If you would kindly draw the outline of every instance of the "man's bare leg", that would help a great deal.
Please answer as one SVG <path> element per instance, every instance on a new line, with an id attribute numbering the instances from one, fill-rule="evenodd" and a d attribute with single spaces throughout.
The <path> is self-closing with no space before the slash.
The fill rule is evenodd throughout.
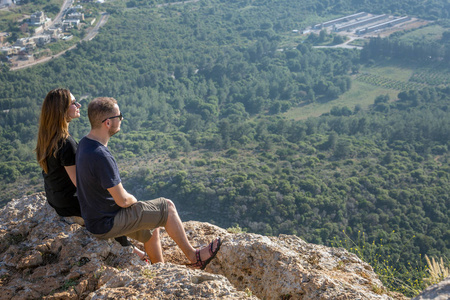
<path id="1" fill-rule="evenodd" d="M 171 237 L 180 248 L 186 256 L 191 262 L 196 262 L 195 250 L 189 242 L 187 237 L 183 226 L 178 214 L 175 206 L 171 200 L 167 200 L 168 204 L 168 215 L 166 224 L 165 229 L 170 237 Z"/>
<path id="2" fill-rule="evenodd" d="M 197 262 L 196 251 L 192 246 L 189 241 L 186 235 L 181 219 L 180 219 L 175 206 L 172 201 L 168 200 L 168 205 L 169 211 L 167 221 L 165 227 L 168 234 L 175 242 L 180 248 L 188 259 L 193 263 Z M 211 256 L 209 246 L 200 249 L 200 257 L 202 261 L 206 260 Z M 213 246 L 213 251 L 218 246 L 218 240 L 216 239 Z"/>
<path id="3" fill-rule="evenodd" d="M 159 228 L 156 228 L 153 232 L 152 236 L 144 245 L 145 250 L 152 264 L 160 262 L 164 263 L 161 244 L 160 239 L 160 232 Z"/>

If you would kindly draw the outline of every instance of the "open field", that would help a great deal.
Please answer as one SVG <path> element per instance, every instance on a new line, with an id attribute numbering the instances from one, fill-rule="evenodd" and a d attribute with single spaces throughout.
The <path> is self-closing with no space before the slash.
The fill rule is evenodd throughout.
<path id="1" fill-rule="evenodd" d="M 332 107 L 336 106 L 341 107 L 346 106 L 352 110 L 359 104 L 364 109 L 373 104 L 376 97 L 380 95 L 389 95 L 390 100 L 396 100 L 399 92 L 406 89 L 419 88 L 426 86 L 421 83 L 414 83 L 409 80 L 417 71 L 420 66 L 414 66 L 401 64 L 391 61 L 368 67 L 362 67 L 359 74 L 352 76 L 352 88 L 337 99 L 326 103 L 315 103 L 293 108 L 285 113 L 285 117 L 296 120 L 319 116 L 330 111 Z"/>
<path id="2" fill-rule="evenodd" d="M 335 106 L 341 107 L 346 106 L 352 110 L 359 104 L 364 109 L 373 104 L 375 98 L 380 95 L 389 95 L 390 100 L 396 100 L 399 92 L 410 89 L 420 89 L 427 86 L 442 85 L 446 85 L 450 84 L 450 71 L 438 65 L 432 65 L 426 66 L 418 64 L 416 65 L 398 63 L 394 61 L 390 61 L 369 67 L 362 67 L 359 74 L 352 76 L 352 88 L 337 99 L 324 103 L 317 102 L 298 107 L 293 108 L 284 114 L 288 118 L 297 120 L 320 116 L 322 114 L 327 113 Z"/>
<path id="3" fill-rule="evenodd" d="M 400 41 L 410 42 L 408 41 L 413 42 L 418 40 L 419 39 L 427 41 L 431 41 L 436 40 L 442 38 L 442 33 L 447 30 L 441 26 L 437 25 L 430 25 L 412 31 L 407 33 L 400 37 Z"/>
<path id="4" fill-rule="evenodd" d="M 381 76 L 391 79 L 401 81 L 408 82 L 413 73 L 415 68 L 411 68 L 411 66 L 401 65 L 394 62 L 386 62 L 382 63 L 378 63 L 377 65 L 369 67 L 361 67 L 360 73 L 369 73 L 374 75 Z"/>
<path id="5" fill-rule="evenodd" d="M 410 79 L 411 82 L 417 82 L 426 84 L 434 86 L 449 85 L 450 83 L 450 70 L 445 66 L 441 65 L 437 63 L 432 66 L 417 68 L 412 75 Z"/>
<path id="6" fill-rule="evenodd" d="M 410 62 L 404 63 L 393 61 L 385 61 L 387 62 L 377 64 L 376 66 L 366 67 L 362 67 L 360 71 L 361 75 L 358 76 L 357 80 L 366 82 L 371 84 L 403 90 L 406 89 L 422 88 L 426 86 L 433 86 L 446 85 L 450 84 L 450 70 L 438 62 L 428 63 L 419 62 L 417 63 Z"/>
<path id="7" fill-rule="evenodd" d="M 422 83 L 416 82 L 412 82 L 392 79 L 385 76 L 368 73 L 359 73 L 355 79 L 360 82 L 364 82 L 374 86 L 377 86 L 390 89 L 399 90 L 409 90 L 421 88 L 425 87 L 426 85 Z"/>
<path id="8" fill-rule="evenodd" d="M 314 103 L 299 107 L 293 108 L 284 114 L 289 119 L 301 120 L 299 119 L 306 119 L 309 117 L 316 117 L 329 112 L 333 106 L 341 107 L 346 106 L 352 110 L 354 109 L 356 105 L 360 105 L 364 109 L 373 104 L 376 97 L 380 95 L 384 95 L 388 94 L 391 100 L 396 100 L 399 90 L 390 89 L 382 87 L 374 86 L 370 84 L 353 80 L 351 89 L 342 95 L 338 99 L 325 103 Z"/>

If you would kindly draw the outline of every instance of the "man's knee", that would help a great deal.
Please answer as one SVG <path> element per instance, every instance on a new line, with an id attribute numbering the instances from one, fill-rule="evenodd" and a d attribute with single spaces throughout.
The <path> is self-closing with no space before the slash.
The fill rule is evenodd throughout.
<path id="1" fill-rule="evenodd" d="M 170 217 L 178 215 L 178 213 L 175 205 L 171 200 L 167 199 L 166 198 L 167 204 L 168 214 L 168 218 L 172 218 Z"/>
<path id="2" fill-rule="evenodd" d="M 166 200 L 168 208 L 169 211 L 174 210 L 176 211 L 176 208 L 174 203 L 170 200 L 166 198 L 165 200 Z"/>

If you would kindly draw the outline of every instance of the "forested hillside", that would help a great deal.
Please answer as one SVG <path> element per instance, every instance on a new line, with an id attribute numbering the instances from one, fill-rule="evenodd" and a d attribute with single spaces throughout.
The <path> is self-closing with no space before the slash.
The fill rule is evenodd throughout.
<path id="1" fill-rule="evenodd" d="M 367 243 L 389 243 L 389 247 L 379 248 L 380 254 L 390 255 L 399 268 L 420 259 L 419 255 L 450 257 L 449 197 L 450 89 L 446 82 L 412 81 L 419 89 L 399 91 L 396 99 L 380 94 L 370 107 L 333 106 L 333 102 L 352 88 L 353 77 L 360 67 L 388 61 L 414 59 L 415 48 L 399 59 L 394 45 L 404 45 L 394 39 L 373 39 L 362 52 L 354 49 L 316 49 L 305 39 L 293 46 L 292 29 L 300 29 L 324 20 L 363 10 L 375 13 L 412 14 L 435 21 L 446 32 L 434 40 L 441 50 L 423 63 L 448 64 L 448 8 L 445 1 L 410 1 L 355 3 L 360 1 L 201 1 L 194 3 L 156 7 L 157 1 L 127 1 L 115 1 L 99 7 L 112 15 L 95 40 L 82 43 L 62 57 L 32 68 L 11 72 L 4 66 L 0 73 L 0 200 L 4 203 L 13 197 L 44 188 L 34 152 L 40 106 L 47 92 L 54 87 L 68 87 L 82 103 L 82 118 L 70 123 L 70 133 L 79 140 L 88 131 L 87 104 L 95 96 L 111 96 L 117 98 L 124 118 L 121 132 L 112 138 L 110 147 L 122 168 L 124 185 L 141 199 L 165 196 L 174 200 L 185 220 L 207 221 L 226 227 L 238 225 L 248 231 L 270 235 L 295 234 L 311 242 L 331 245 L 343 232 L 355 240 L 364 232 Z M 330 112 L 320 117 L 296 121 L 285 117 L 284 113 L 313 104 L 329 105 Z M 390 52 L 379 52 L 380 45 L 390 45 Z"/>

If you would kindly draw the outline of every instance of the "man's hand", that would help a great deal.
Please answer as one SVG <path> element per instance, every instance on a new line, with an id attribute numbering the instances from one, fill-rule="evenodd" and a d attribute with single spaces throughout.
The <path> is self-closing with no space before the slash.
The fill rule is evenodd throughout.
<path id="1" fill-rule="evenodd" d="M 113 198 L 117 205 L 124 208 L 128 207 L 137 202 L 138 202 L 136 198 L 132 195 L 130 194 L 123 188 L 122 183 L 119 183 L 119 184 L 111 188 L 107 189 Z"/>

